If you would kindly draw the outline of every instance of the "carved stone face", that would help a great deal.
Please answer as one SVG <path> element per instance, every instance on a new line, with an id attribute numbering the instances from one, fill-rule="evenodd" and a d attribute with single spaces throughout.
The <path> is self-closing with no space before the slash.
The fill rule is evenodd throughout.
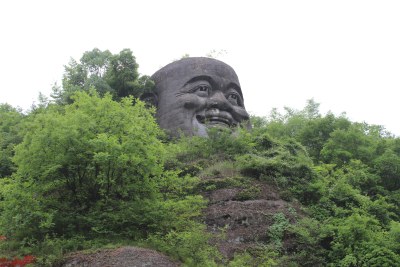
<path id="1" fill-rule="evenodd" d="M 189 135 L 207 136 L 207 129 L 211 127 L 217 127 L 234 128 L 239 126 L 241 122 L 248 121 L 249 116 L 245 109 L 243 98 L 239 82 L 236 74 L 232 68 L 223 62 L 209 58 L 186 58 L 167 65 L 155 73 L 152 78 L 155 82 L 155 95 L 157 110 L 157 119 L 161 128 L 165 129 L 173 135 L 177 136 L 182 133 Z M 244 127 L 248 127 L 247 123 Z"/>

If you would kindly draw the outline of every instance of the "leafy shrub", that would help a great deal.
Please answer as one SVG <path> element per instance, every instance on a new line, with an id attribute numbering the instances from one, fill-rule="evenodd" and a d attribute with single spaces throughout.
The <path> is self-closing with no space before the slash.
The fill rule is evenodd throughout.
<path id="1" fill-rule="evenodd" d="M 314 175 L 312 168 L 311 169 L 312 163 L 305 152 L 302 147 L 294 143 L 290 142 L 285 144 L 281 144 L 277 143 L 270 149 L 253 153 L 249 153 L 237 156 L 236 160 L 238 167 L 244 175 L 248 175 L 257 179 L 266 181 L 282 189 L 285 188 L 301 200 L 304 200 L 304 196 L 303 192 L 308 189 L 308 186 Z"/>
<path id="2" fill-rule="evenodd" d="M 277 248 L 281 248 L 282 246 L 282 242 L 284 235 L 285 232 L 289 226 L 289 221 L 283 213 L 278 213 L 273 216 L 274 222 L 274 224 L 269 227 L 268 234 L 270 240 Z"/>
<path id="3" fill-rule="evenodd" d="M 278 253 L 271 249 L 267 246 L 261 246 L 257 248 L 250 251 L 246 251 L 241 253 L 235 253 L 234 258 L 229 262 L 227 266 L 232 267 L 271 267 L 279 265 L 276 259 L 278 257 Z"/>
<path id="4" fill-rule="evenodd" d="M 261 191 L 260 187 L 258 187 L 253 185 L 246 188 L 245 188 L 237 194 L 236 199 L 242 201 L 248 200 L 257 199 L 260 197 Z"/>

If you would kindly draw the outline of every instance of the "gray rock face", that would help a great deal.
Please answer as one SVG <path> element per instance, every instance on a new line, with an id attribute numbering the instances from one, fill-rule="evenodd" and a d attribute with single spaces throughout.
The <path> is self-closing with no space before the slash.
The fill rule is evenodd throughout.
<path id="1" fill-rule="evenodd" d="M 176 267 L 181 266 L 181 264 L 172 260 L 166 256 L 154 250 L 136 247 L 123 247 L 115 249 L 105 249 L 90 253 L 75 252 L 67 256 L 61 266 L 66 267 L 113 267 L 117 266 L 122 267 L 157 267 L 161 266 L 168 267 Z"/>
<path id="2" fill-rule="evenodd" d="M 235 71 L 228 65 L 216 59 L 199 57 L 185 58 L 167 65 L 155 73 L 152 78 L 155 82 L 155 89 L 154 93 L 145 95 L 144 99 L 154 104 L 157 108 L 157 119 L 161 128 L 167 130 L 171 135 L 176 136 L 183 134 L 192 136 L 194 135 L 207 136 L 207 130 L 211 127 L 220 127 L 234 129 L 241 125 L 247 128 L 250 127 L 248 122 L 249 116 L 245 108 L 242 91 Z"/>
<path id="3" fill-rule="evenodd" d="M 300 209 L 296 204 L 282 200 L 276 188 L 263 182 L 257 181 L 252 185 L 260 189 L 259 195 L 253 199 L 243 200 L 239 197 L 240 193 L 243 189 L 236 187 L 222 188 L 203 194 L 209 201 L 208 207 L 204 211 L 204 218 L 209 232 L 216 234 L 224 233 L 222 238 L 216 238 L 211 242 L 216 245 L 223 256 L 228 259 L 232 259 L 235 253 L 239 253 L 256 249 L 260 243 L 267 242 L 269 238 L 268 232 L 270 228 L 274 223 L 273 216 L 278 213 L 282 213 L 293 223 L 295 219 L 294 215 L 288 211 L 290 208 L 295 209 L 298 215 L 302 216 Z M 283 241 L 284 247 L 288 249 L 291 245 L 290 237 L 285 237 Z M 217 180 L 222 178 L 212 178 Z"/>

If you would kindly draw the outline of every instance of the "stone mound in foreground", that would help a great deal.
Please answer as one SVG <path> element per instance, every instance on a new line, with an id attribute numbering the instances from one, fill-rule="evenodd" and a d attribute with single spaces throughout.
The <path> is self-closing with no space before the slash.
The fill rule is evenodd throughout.
<path id="1" fill-rule="evenodd" d="M 86 254 L 81 252 L 76 252 L 67 256 L 61 266 L 64 267 L 103 267 L 112 267 L 116 266 L 123 267 L 154 267 L 158 266 L 169 267 L 179 267 L 181 264 L 172 260 L 161 253 L 154 250 L 136 247 L 122 247 L 115 249 L 102 249 L 95 252 Z"/>

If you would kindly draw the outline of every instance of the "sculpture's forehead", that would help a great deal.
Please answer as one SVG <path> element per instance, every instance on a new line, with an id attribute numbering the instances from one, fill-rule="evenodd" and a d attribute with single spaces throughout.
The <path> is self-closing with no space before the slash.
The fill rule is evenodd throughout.
<path id="1" fill-rule="evenodd" d="M 166 66 L 155 73 L 152 77 L 155 82 L 157 88 L 157 85 L 178 87 L 184 84 L 191 79 L 202 76 L 207 76 L 213 79 L 217 79 L 235 83 L 239 86 L 238 78 L 234 70 L 228 65 L 218 60 L 213 59 L 209 58 L 187 58 L 172 63 Z"/>

